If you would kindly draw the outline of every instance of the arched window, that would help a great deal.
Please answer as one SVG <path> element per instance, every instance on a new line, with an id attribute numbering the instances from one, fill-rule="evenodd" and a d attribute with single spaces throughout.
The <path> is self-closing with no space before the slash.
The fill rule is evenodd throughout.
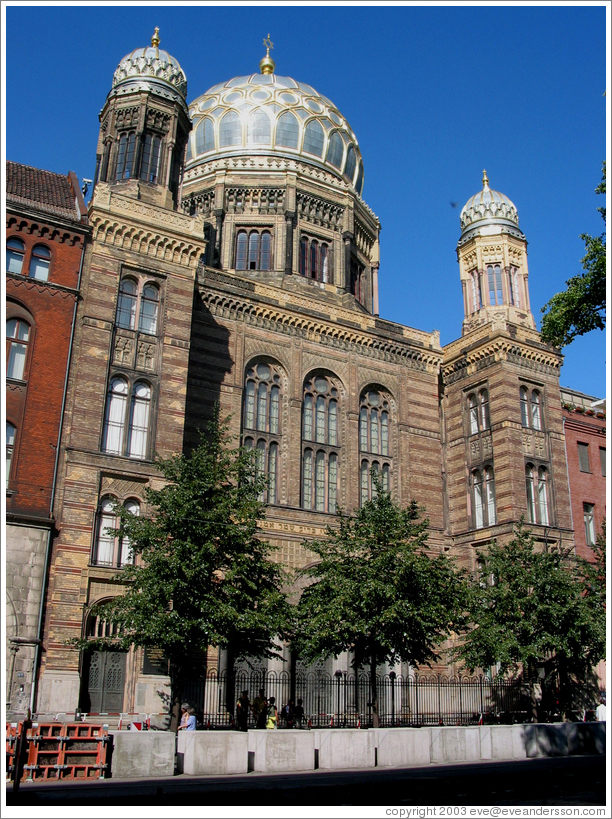
<path id="1" fill-rule="evenodd" d="M 477 395 L 474 393 L 468 395 L 468 410 L 470 435 L 474 435 L 480 432 L 490 429 L 489 399 L 487 389 L 481 389 Z"/>
<path id="2" fill-rule="evenodd" d="M 7 421 L 6 424 L 6 459 L 5 463 L 6 469 L 6 487 L 8 488 L 15 441 L 16 430 L 15 426 Z"/>
<path id="3" fill-rule="evenodd" d="M 344 150 L 344 143 L 340 134 L 336 131 L 330 137 L 326 160 L 337 168 L 341 168 Z"/>
<path id="4" fill-rule="evenodd" d="M 202 154 L 212 150 L 214 150 L 214 129 L 212 121 L 206 117 L 201 121 L 197 127 L 195 137 L 195 145 L 196 155 Z"/>
<path id="5" fill-rule="evenodd" d="M 531 390 L 521 385 L 519 392 L 520 401 L 521 419 L 522 427 L 529 428 L 539 431 L 543 430 L 542 403 L 542 397 L 540 391 L 536 389 Z"/>
<path id="6" fill-rule="evenodd" d="M 7 240 L 6 247 L 6 270 L 11 273 L 18 274 L 22 273 L 25 250 L 25 245 L 21 240 L 14 237 L 12 237 Z"/>
<path id="7" fill-rule="evenodd" d="M 159 290 L 155 285 L 149 284 L 145 284 L 143 288 L 140 307 L 139 324 L 140 331 L 145 333 L 155 335 L 157 328 L 157 321 L 159 297 Z"/>
<path id="8" fill-rule="evenodd" d="M 514 306 L 520 309 L 520 293 L 519 286 L 518 269 L 511 265 L 508 275 L 508 281 L 509 303 Z"/>
<path id="9" fill-rule="evenodd" d="M 239 230 L 236 236 L 236 270 L 254 270 L 267 271 L 271 269 L 272 265 L 272 236 L 270 231 L 265 230 L 261 231 L 253 230 L 249 233 L 243 230 Z"/>
<path id="10" fill-rule="evenodd" d="M 40 281 L 46 281 L 48 280 L 51 257 L 51 251 L 44 245 L 38 244 L 33 247 L 29 267 L 29 277 Z"/>
<path id="11" fill-rule="evenodd" d="M 527 515 L 529 523 L 538 523 L 536 504 L 535 470 L 533 464 L 526 464 L 526 487 L 527 509 Z"/>
<path id="12" fill-rule="evenodd" d="M 359 162 L 359 170 L 357 180 L 355 187 L 357 193 L 360 197 L 362 194 L 364 174 L 363 167 L 363 163 Z"/>
<path id="13" fill-rule="evenodd" d="M 18 380 L 23 380 L 27 355 L 30 332 L 30 327 L 24 320 L 12 318 L 6 322 L 6 330 L 7 352 L 6 377 Z"/>
<path id="14" fill-rule="evenodd" d="M 269 145 L 271 140 L 271 126 L 269 116 L 262 110 L 256 110 L 251 113 L 248 123 L 247 130 L 247 141 L 249 145 Z"/>
<path id="15" fill-rule="evenodd" d="M 94 565 L 108 566 L 117 568 L 133 562 L 129 541 L 125 536 L 121 537 L 116 533 L 120 526 L 120 519 L 117 513 L 118 500 L 110 495 L 101 499 L 97 515 L 96 534 L 92 561 Z M 134 499 L 129 499 L 124 504 L 125 510 L 136 517 L 140 514 L 140 503 Z"/>
<path id="16" fill-rule="evenodd" d="M 353 145 L 350 145 L 348 149 L 346 162 L 345 166 L 344 173 L 352 184 L 353 181 L 356 164 L 356 154 Z"/>
<path id="17" fill-rule="evenodd" d="M 128 440 L 128 457 L 136 459 L 145 459 L 147 455 L 147 450 L 151 393 L 151 387 L 146 382 L 136 382 L 133 389 L 131 407 Z"/>
<path id="18" fill-rule="evenodd" d="M 276 136 L 276 145 L 279 146 L 297 149 L 299 136 L 299 127 L 298 122 L 294 114 L 288 111 L 282 114 L 277 123 Z"/>
<path id="19" fill-rule="evenodd" d="M 331 255 L 329 245 L 325 242 L 302 236 L 300 242 L 300 273 L 302 276 L 326 283 L 331 283 L 332 279 L 330 259 Z"/>
<path id="20" fill-rule="evenodd" d="M 549 525 L 549 514 L 548 491 L 548 473 L 546 468 L 541 466 L 538 471 L 538 503 L 539 523 L 542 525 Z"/>
<path id="21" fill-rule="evenodd" d="M 103 451 L 110 454 L 123 454 L 123 449 L 128 389 L 127 381 L 120 377 L 111 378 L 108 394 L 104 428 Z"/>
<path id="22" fill-rule="evenodd" d="M 489 303 L 493 306 L 503 304 L 502 279 L 500 264 L 487 265 L 487 272 L 489 291 Z"/>
<path id="23" fill-rule="evenodd" d="M 120 135 L 119 140 L 117 157 L 116 172 L 115 178 L 118 180 L 131 178 L 133 174 L 133 168 L 136 138 L 135 132 L 125 132 Z"/>
<path id="24" fill-rule="evenodd" d="M 475 529 L 479 529 L 494 525 L 496 521 L 495 494 L 494 473 L 492 467 L 488 466 L 483 469 L 473 469 L 472 476 L 473 502 L 473 525 Z"/>
<path id="25" fill-rule="evenodd" d="M 150 183 L 157 183 L 160 162 L 161 150 L 161 137 L 155 134 L 147 133 L 144 138 L 142 149 L 142 153 L 140 173 L 140 179 Z"/>
<path id="26" fill-rule="evenodd" d="M 159 290 L 156 284 L 150 282 L 146 283 L 141 288 L 141 284 L 130 278 L 121 279 L 117 304 L 116 319 L 117 326 L 125 329 L 138 330 L 143 333 L 154 335 L 157 331 L 157 327 L 159 300 Z M 138 315 L 138 324 L 135 323 Z"/>
<path id="27" fill-rule="evenodd" d="M 267 488 L 260 499 L 271 504 L 278 503 L 279 466 L 281 434 L 281 370 L 276 364 L 261 362 L 251 366 L 246 370 L 243 416 L 243 445 L 251 449 L 255 447 L 255 461 L 258 473 L 267 477 Z M 253 436 L 255 430 L 257 435 Z"/>
<path id="28" fill-rule="evenodd" d="M 239 114 L 234 111 L 230 111 L 225 114 L 220 123 L 219 131 L 220 139 L 220 147 L 228 147 L 242 144 L 242 127 Z"/>
<path id="29" fill-rule="evenodd" d="M 129 278 L 125 278 L 121 280 L 117 305 L 116 322 L 119 327 L 130 329 L 135 329 L 136 310 L 138 287 L 135 281 Z"/>
<path id="30" fill-rule="evenodd" d="M 472 312 L 474 313 L 483 307 L 482 296 L 481 279 L 479 271 L 475 269 L 470 272 L 472 296 Z"/>
<path id="31" fill-rule="evenodd" d="M 363 393 L 360 402 L 359 428 L 360 470 L 360 499 L 362 505 L 374 496 L 375 488 L 371 480 L 371 468 L 382 475 L 384 491 L 389 491 L 392 461 L 391 454 L 390 431 L 390 405 L 388 396 L 378 390 L 370 390 Z M 381 455 L 385 460 L 381 464 L 378 459 Z M 370 457 L 364 458 L 364 453 L 369 453 Z M 376 461 L 370 456 L 377 456 Z"/>
<path id="32" fill-rule="evenodd" d="M 339 450 L 340 442 L 338 416 L 339 390 L 331 376 L 317 375 L 306 380 L 304 387 L 302 433 L 302 508 L 323 512 L 335 513 L 337 506 L 339 471 Z"/>
<path id="33" fill-rule="evenodd" d="M 308 153 L 322 158 L 324 141 L 324 133 L 321 124 L 316 120 L 311 120 L 306 126 L 304 136 L 304 146 L 303 150 Z"/>

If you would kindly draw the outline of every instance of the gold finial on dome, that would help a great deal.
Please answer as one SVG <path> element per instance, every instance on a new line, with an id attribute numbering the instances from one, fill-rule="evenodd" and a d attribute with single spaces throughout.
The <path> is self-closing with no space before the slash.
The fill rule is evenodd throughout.
<path id="1" fill-rule="evenodd" d="M 270 38 L 269 32 L 267 38 L 263 38 L 263 43 L 267 50 L 266 56 L 261 60 L 259 65 L 261 74 L 273 74 L 275 67 L 275 62 L 270 56 L 270 49 L 273 48 L 273 44 Z"/>
<path id="2" fill-rule="evenodd" d="M 160 41 L 159 34 L 159 27 L 155 27 L 154 33 L 151 39 L 151 43 L 152 47 L 158 48 L 159 46 Z"/>
<path id="3" fill-rule="evenodd" d="M 483 170 L 483 190 L 488 190 L 489 188 L 489 181 L 487 175 L 486 170 Z"/>

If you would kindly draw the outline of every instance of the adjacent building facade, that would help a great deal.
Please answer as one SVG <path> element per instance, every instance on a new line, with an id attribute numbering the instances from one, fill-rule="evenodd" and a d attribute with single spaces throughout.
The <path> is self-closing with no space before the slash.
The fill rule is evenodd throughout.
<path id="1" fill-rule="evenodd" d="M 54 504 L 58 450 L 69 360 L 75 321 L 85 244 L 89 234 L 86 206 L 75 174 L 60 175 L 8 162 L 6 169 L 7 193 L 6 336 L 6 553 L 7 706 L 11 710 L 25 712 L 34 702 L 33 682 L 36 674 L 41 647 L 44 593 L 51 545 L 55 533 Z"/>
<path id="2" fill-rule="evenodd" d="M 475 568 L 477 550 L 495 538 L 506 539 L 523 515 L 541 543 L 574 549 L 557 351 L 541 342 L 530 308 L 526 242 L 514 203 L 484 182 L 463 209 L 457 250 L 465 316 L 461 338 L 442 348 L 437 335 L 384 320 L 378 314 L 379 220 L 363 199 L 363 161 L 355 134 L 334 104 L 307 85 L 277 74 L 268 52 L 257 73 L 219 84 L 187 105 L 186 78 L 177 60 L 160 49 L 157 30 L 149 47 L 135 50 L 120 62 L 102 112 L 95 187 L 88 213 L 91 239 L 85 257 L 54 505 L 57 531 L 51 560 L 38 712 L 161 711 L 167 690 L 164 663 L 149 652 L 82 652 L 70 646 L 69 639 L 106 634 L 111 627 L 89 614 L 94 603 L 122 592 L 114 577 L 129 558 L 128 546 L 110 535 L 117 502 L 137 514 L 146 514 L 144 487 L 159 485 L 152 457 L 189 450 L 217 400 L 243 444 L 256 449 L 258 466 L 268 478 L 265 533 L 286 565 L 298 569 L 313 559 L 303 541 L 323 535 L 337 508 L 353 510 L 370 498 L 372 466 L 402 504 L 416 498 L 430 518 L 430 549 L 452 553 L 463 566 Z M 348 657 L 328 662 L 330 672 L 347 664 Z"/>

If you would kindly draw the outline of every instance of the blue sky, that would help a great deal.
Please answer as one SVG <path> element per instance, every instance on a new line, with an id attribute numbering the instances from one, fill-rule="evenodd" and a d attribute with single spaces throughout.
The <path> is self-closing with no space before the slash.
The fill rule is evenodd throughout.
<path id="1" fill-rule="evenodd" d="M 601 234 L 604 225 L 595 208 L 605 203 L 595 193 L 606 152 L 606 10 L 604 6 L 372 6 L 201 5 L 138 5 L 125 2 L 116 6 L 6 6 L 5 84 L 5 158 L 60 173 L 73 169 L 80 178 L 93 178 L 99 116 L 118 61 L 134 48 L 148 44 L 155 25 L 160 27 L 161 45 L 180 61 L 188 80 L 189 101 L 220 81 L 258 71 L 263 39 L 270 32 L 277 72 L 307 83 L 332 100 L 349 121 L 359 141 L 365 165 L 364 199 L 381 220 L 380 315 L 385 318 L 428 331 L 439 329 L 443 345 L 460 336 L 463 310 L 456 251 L 461 206 L 481 188 L 482 169 L 486 168 L 491 187 L 506 194 L 517 206 L 521 227 L 528 239 L 531 307 L 539 327 L 540 308 L 579 271 L 584 248 L 580 233 Z M 596 331 L 566 347 L 561 384 L 601 397 L 606 393 L 606 334 Z"/>

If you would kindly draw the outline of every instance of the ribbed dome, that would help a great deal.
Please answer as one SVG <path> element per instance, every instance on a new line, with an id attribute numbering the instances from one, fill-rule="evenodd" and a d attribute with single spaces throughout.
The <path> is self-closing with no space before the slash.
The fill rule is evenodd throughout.
<path id="1" fill-rule="evenodd" d="M 218 155 L 229 156 L 271 155 L 277 157 L 289 157 L 322 167 L 349 182 L 361 196 L 363 185 L 363 164 L 357 140 L 348 123 L 332 102 L 310 86 L 272 73 L 263 73 L 239 77 L 214 86 L 188 105 L 193 127 L 187 154 L 187 170 Z"/>
<path id="2" fill-rule="evenodd" d="M 179 97 L 181 102 L 185 104 L 187 92 L 187 82 L 186 77 L 178 61 L 164 50 L 159 49 L 158 27 L 151 40 L 151 46 L 136 49 L 122 59 L 114 73 L 111 94 L 119 94 L 138 89 L 149 90 L 152 86 L 156 86 L 156 91 L 172 98 Z"/>
<path id="3" fill-rule="evenodd" d="M 490 232 L 498 232 L 486 228 L 496 226 L 506 226 L 512 228 L 522 236 L 519 226 L 518 212 L 512 201 L 502 193 L 489 188 L 488 179 L 485 171 L 483 171 L 483 190 L 471 197 L 463 208 L 460 215 L 461 238 L 475 230 L 484 235 Z"/>

